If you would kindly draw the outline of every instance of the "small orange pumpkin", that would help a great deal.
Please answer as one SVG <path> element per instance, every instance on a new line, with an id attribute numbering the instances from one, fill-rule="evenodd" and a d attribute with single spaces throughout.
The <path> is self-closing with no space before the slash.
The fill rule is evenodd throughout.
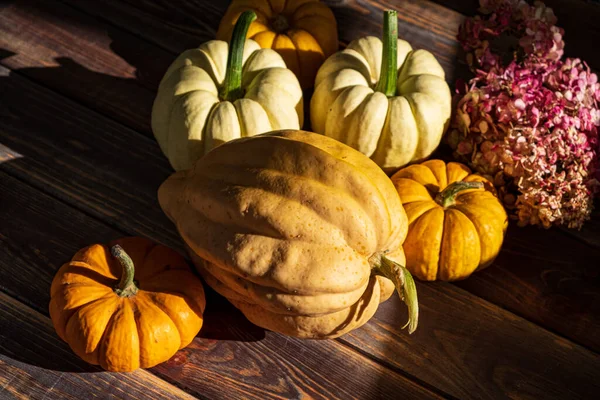
<path id="1" fill-rule="evenodd" d="M 53 280 L 51 288 L 50 315 L 57 333 L 79 357 L 89 363 L 99 365 L 106 370 L 122 372 L 151 367 L 167 360 L 192 341 L 202 327 L 205 298 L 202 282 L 194 275 L 181 255 L 169 248 L 140 237 L 121 238 L 108 245 L 96 244 L 85 248 L 76 253 L 71 260 L 60 268 Z"/>
<path id="2" fill-rule="evenodd" d="M 475 271 L 489 266 L 499 253 L 508 224 L 507 214 L 496 196 L 492 184 L 480 175 L 472 174 L 468 167 L 460 163 L 452 162 L 447 164 L 440 160 L 430 160 L 419 164 L 415 164 L 400 170 L 391 177 L 398 192 L 407 215 L 409 224 L 408 233 L 404 246 L 406 258 L 406 268 L 421 280 L 435 280 L 452 281 L 466 278 Z"/>
<path id="3" fill-rule="evenodd" d="M 255 40 L 261 48 L 270 48 L 278 52 L 284 60 L 287 66 L 298 78 L 303 89 L 307 89 L 313 87 L 316 74 L 322 63 L 331 55 L 338 50 L 338 37 L 336 20 L 330 8 L 318 0 L 233 0 L 222 19 L 216 37 L 220 40 L 229 41 L 237 20 L 244 11 L 252 10 L 257 14 L 257 20 L 252 23 L 247 34 L 247 38 Z"/>

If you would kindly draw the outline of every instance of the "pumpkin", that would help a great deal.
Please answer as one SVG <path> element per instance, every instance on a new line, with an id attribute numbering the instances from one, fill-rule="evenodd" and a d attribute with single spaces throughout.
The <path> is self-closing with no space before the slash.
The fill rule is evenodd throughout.
<path id="1" fill-rule="evenodd" d="M 52 322 L 59 337 L 67 342 L 76 355 L 91 364 L 99 365 L 106 370 L 122 372 L 151 367 L 167 360 L 177 351 L 190 343 L 202 327 L 205 298 L 202 283 L 193 273 L 181 255 L 171 249 L 144 238 L 134 237 L 119 239 L 108 245 L 95 244 L 78 251 L 71 260 L 59 269 L 51 284 L 51 298 L 49 309 Z"/>
<path id="2" fill-rule="evenodd" d="M 329 7 L 318 0 L 233 0 L 222 20 L 217 32 L 217 39 L 228 41 L 232 35 L 234 25 L 242 13 L 247 10 L 253 10 L 258 16 L 257 20 L 250 26 L 247 37 L 253 39 L 263 48 L 270 48 L 278 52 L 283 58 L 288 68 L 295 73 L 303 89 L 312 88 L 317 71 L 325 59 L 334 53 L 338 48 L 337 24 L 334 16 Z"/>
<path id="3" fill-rule="evenodd" d="M 152 129 L 162 151 L 167 157 L 175 170 L 188 169 L 198 159 L 213 148 L 231 139 L 258 134 L 276 129 L 298 129 L 303 123 L 303 112 L 302 91 L 296 77 L 286 66 L 280 55 L 269 49 L 261 49 L 255 41 L 245 39 L 248 26 L 256 16 L 253 12 L 246 12 L 239 20 L 230 46 L 224 41 L 214 40 L 203 44 L 198 48 L 185 51 L 169 67 L 160 84 L 152 109 Z"/>
<path id="4" fill-rule="evenodd" d="M 415 285 L 409 272 L 400 264 L 404 262 L 402 243 L 406 234 L 406 216 L 394 187 L 389 179 L 377 165 L 360 153 L 332 139 L 310 132 L 287 130 L 231 141 L 217 148 L 196 163 L 193 169 L 172 174 L 159 188 L 159 202 L 189 248 L 194 263 L 209 285 L 238 308 L 256 325 L 291 336 L 318 339 L 337 337 L 367 322 L 375 312 L 379 304 L 391 295 L 395 286 L 409 308 L 409 332 L 417 327 L 418 308 Z"/>
<path id="5" fill-rule="evenodd" d="M 408 42 L 397 39 L 397 18 L 395 12 L 385 12 L 383 44 L 380 39 L 370 36 L 352 41 L 347 48 L 329 57 L 320 68 L 316 77 L 315 88 L 310 105 L 312 129 L 342 142 L 362 152 L 387 171 L 393 171 L 406 164 L 427 158 L 436 149 L 449 122 L 451 111 L 451 96 L 442 67 L 431 53 L 425 50 L 413 50 Z"/>
<path id="6" fill-rule="evenodd" d="M 452 281 L 466 278 L 474 272 L 490 265 L 499 253 L 508 224 L 507 214 L 496 196 L 492 184 L 480 175 L 472 174 L 470 169 L 463 164 L 452 162 L 447 164 L 440 160 L 430 160 L 420 164 L 415 164 L 400 170 L 392 176 L 392 180 L 399 194 L 408 217 L 409 226 L 404 248 L 406 255 L 406 266 L 418 279 L 430 281 L 435 280 Z"/>

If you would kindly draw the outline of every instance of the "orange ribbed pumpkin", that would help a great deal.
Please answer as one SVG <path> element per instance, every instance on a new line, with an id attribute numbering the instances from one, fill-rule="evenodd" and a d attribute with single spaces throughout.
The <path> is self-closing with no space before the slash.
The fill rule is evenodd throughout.
<path id="1" fill-rule="evenodd" d="M 57 334 L 68 343 L 73 351 L 86 362 L 99 365 L 106 370 L 124 372 L 142 368 L 148 368 L 168 360 L 180 349 L 188 345 L 198 333 L 203 323 L 205 299 L 202 283 L 192 272 L 181 255 L 171 249 L 144 238 L 134 237 L 120 239 L 108 245 L 96 244 L 85 248 L 76 253 L 71 260 L 60 268 L 53 280 L 51 290 L 50 315 Z"/>
<path id="2" fill-rule="evenodd" d="M 240 15 L 245 11 L 251 10 L 257 14 L 257 20 L 253 22 L 248 31 L 247 37 L 253 39 L 263 48 L 271 48 L 278 52 L 284 60 L 288 69 L 292 70 L 298 78 L 303 89 L 312 88 L 317 71 L 323 62 L 338 49 L 337 23 L 330 8 L 318 0 L 233 0 L 221 21 L 217 34 L 217 39 L 229 41 L 236 22 Z"/>

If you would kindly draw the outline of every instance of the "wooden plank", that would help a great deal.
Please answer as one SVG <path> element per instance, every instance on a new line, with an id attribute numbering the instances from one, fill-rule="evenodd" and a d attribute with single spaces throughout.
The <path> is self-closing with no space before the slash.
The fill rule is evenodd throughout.
<path id="1" fill-rule="evenodd" d="M 600 251 L 589 246 L 557 229 L 546 230 L 533 227 L 522 228 L 511 226 L 507 234 L 506 243 L 499 257 L 492 267 L 475 274 L 470 278 L 456 284 L 461 287 L 500 306 L 576 341 L 600 353 L 600 278 L 599 269 Z M 592 223 L 598 224 L 600 220 L 596 218 Z"/>
<path id="2" fill-rule="evenodd" d="M 154 373 L 202 397 L 272 399 L 309 397 L 334 399 L 388 397 L 396 394 L 410 398 L 440 398 L 399 374 L 365 357 L 336 341 L 305 341 L 263 331 L 249 324 L 242 315 L 222 300 L 214 302 L 215 295 L 213 291 L 209 296 L 204 329 L 191 346 L 179 352 L 169 361 L 152 369 Z M 0 252 L 0 281 L 4 282 L 16 270 L 23 274 L 33 275 L 39 271 L 34 288 L 26 280 L 9 280 L 6 290 L 13 296 L 26 299 L 31 306 L 45 314 L 49 300 L 48 294 L 53 274 L 45 272 L 61 265 L 82 245 L 81 238 L 85 237 L 89 244 L 117 238 L 124 234 L 44 194 L 0 171 L 0 185 L 3 195 L 0 201 L 0 220 L 17 219 L 9 226 L 1 226 L 2 248 L 13 249 L 18 248 L 18 252 Z M 3 304 L 0 313 L 0 349 L 19 339 L 18 332 L 25 331 L 35 339 L 38 335 L 33 327 L 20 325 L 24 318 L 3 318 Z M 40 362 L 47 357 L 47 353 L 40 353 L 27 342 L 20 342 L 33 349 L 25 354 L 17 348 L 9 356 L 25 357 L 25 363 Z M 49 348 L 59 346 L 60 341 L 50 327 L 45 330 L 47 338 L 37 344 Z M 38 235 L 22 236 L 23 225 L 37 229 Z M 51 369 L 59 369 L 63 360 L 57 357 Z M 3 338 L 4 332 L 8 332 L 9 341 Z M 69 363 L 62 368 L 71 369 Z"/>
<path id="3" fill-rule="evenodd" d="M 4 158 L 17 158 L 13 162 L 0 164 L 0 168 L 9 169 L 16 175 L 36 184 L 60 198 L 68 197 L 77 206 L 115 225 L 120 220 L 120 225 L 129 232 L 143 234 L 161 230 L 170 223 L 157 205 L 156 194 L 159 185 L 172 171 L 155 142 L 74 102 L 65 99 L 48 90 L 32 84 L 23 78 L 0 67 L 0 93 L 12 100 L 2 106 L 1 147 L 4 147 Z M 172 236 L 165 244 L 174 245 L 179 243 L 178 237 Z M 144 165 L 152 165 L 151 171 L 145 169 Z"/>
<path id="4" fill-rule="evenodd" d="M 58 339 L 48 317 L 42 315 L 0 291 L 0 398 L 31 399 L 56 398 L 65 399 L 114 398 L 141 399 L 194 399 L 189 394 L 146 371 L 140 370 L 127 374 L 117 374 L 105 372 L 80 360 L 72 353 L 67 344 Z"/>
<path id="5" fill-rule="evenodd" d="M 9 2 L 0 9 L 0 47 L 14 55 L 1 57 L 0 63 L 58 92 L 66 95 L 145 134 L 151 135 L 150 122 L 150 113 L 155 92 L 162 75 L 173 59 L 172 55 L 149 43 L 110 25 L 104 24 L 59 2 L 43 2 L 31 0 Z"/>
<path id="6" fill-rule="evenodd" d="M 590 43 L 597 43 L 600 39 L 600 24 L 597 23 L 600 18 L 600 3 L 597 1 L 573 0 L 544 0 L 543 3 L 552 8 L 558 20 L 557 25 L 565 30 L 565 55 L 569 57 L 577 57 L 586 60 L 591 67 L 597 70 L 600 69 L 600 55 Z M 479 0 L 432 0 L 437 3 L 468 16 L 472 16 L 476 14 L 479 6 Z"/>
<path id="7" fill-rule="evenodd" d="M 0 129 L 0 139 L 7 153 L 20 153 L 25 157 L 0 164 L 0 168 L 41 189 L 46 190 L 68 203 L 107 220 L 112 225 L 128 233 L 142 234 L 163 242 L 178 243 L 177 235 L 168 222 L 144 216 L 161 214 L 156 199 L 156 189 L 166 172 L 154 142 L 117 125 L 17 76 L 8 76 L 2 88 L 4 93 L 13 97 L 14 108 L 9 109 L 14 117 Z M 528 376 L 546 376 L 546 363 L 554 362 L 556 357 L 576 360 L 577 365 L 586 365 L 587 369 L 573 368 L 571 363 L 560 365 L 552 376 L 557 387 L 567 386 L 570 381 L 585 382 L 589 371 L 600 367 L 597 356 L 508 313 L 453 285 L 437 285 L 445 295 L 443 299 L 428 289 L 428 285 L 419 284 L 423 324 L 416 335 L 408 336 L 405 331 L 388 335 L 386 342 L 397 351 L 408 349 L 408 344 L 416 350 L 396 359 L 403 371 L 410 370 L 416 379 L 456 397 L 469 398 L 475 393 L 484 397 L 494 397 L 498 376 L 493 374 L 481 375 L 479 367 L 464 357 L 463 348 L 442 344 L 435 334 L 440 330 L 457 331 L 465 342 L 487 344 L 484 351 L 476 354 L 491 363 L 496 359 L 503 359 L 505 353 L 536 361 L 520 369 L 515 365 L 505 365 L 515 371 L 514 379 L 524 379 Z M 392 362 L 385 352 L 376 352 L 372 346 L 383 337 L 366 328 L 359 339 L 351 344 L 365 354 L 387 363 Z M 372 325 L 392 318 L 399 327 L 405 315 L 404 308 L 393 302 L 376 315 Z M 517 293 L 523 293 L 532 305 L 545 289 L 517 279 L 509 286 Z M 267 337 L 266 343 L 276 342 L 274 351 L 281 352 L 282 346 L 291 346 L 290 355 L 304 350 L 289 345 L 288 339 L 273 334 Z M 546 261 L 532 259 L 532 263 L 512 265 L 535 275 L 545 268 Z M 480 325 L 479 330 L 456 327 L 446 316 L 462 313 L 471 326 Z M 79 164 L 76 148 L 71 145 L 69 136 L 72 129 L 77 129 L 77 145 L 86 149 L 85 164 Z M 509 234 L 504 252 L 526 245 L 513 240 Z M 414 368 L 432 363 L 449 366 L 449 370 Z M 138 165 L 130 165 L 128 159 L 138 152 L 145 155 Z M 502 303 L 505 293 L 498 290 L 492 292 L 494 302 Z M 132 178 L 130 169 L 144 172 L 144 182 Z M 572 255 L 557 253 L 557 267 Z M 562 334 L 569 334 L 569 327 L 563 323 L 555 328 Z M 430 356 L 429 348 L 444 346 L 445 350 Z M 50 142 L 35 143 L 40 137 L 40 132 L 45 132 Z M 44 114 L 41 105 L 55 105 L 56 109 Z M 489 273 L 503 274 L 503 268 L 490 268 Z M 72 115 L 78 116 L 76 128 L 70 127 Z M 196 362 L 209 356 L 189 354 Z M 122 212 L 140 208 L 144 215 Z M 554 313 L 554 308 L 545 308 L 540 312 Z M 518 330 L 519 336 L 510 335 L 510 330 Z M 546 246 L 553 246 L 560 237 L 552 242 L 546 242 Z M 466 308 L 460 299 L 469 299 Z M 235 332 L 235 324 L 225 325 Z M 488 332 L 498 333 L 491 340 Z M 496 318 L 486 317 L 490 313 L 496 313 Z M 590 382 L 581 391 L 596 384 Z M 543 252 L 544 242 L 537 243 Z M 211 362 L 205 368 L 214 368 Z M 587 253 L 597 258 L 597 253 Z M 568 348 L 578 348 L 574 353 Z"/>
<path id="8" fill-rule="evenodd" d="M 440 282 L 418 286 L 422 317 L 418 330 L 409 339 L 398 331 L 398 308 L 402 306 L 396 296 L 381 306 L 376 318 L 361 329 L 353 331 L 344 337 L 350 343 L 360 346 L 368 343 L 370 353 L 388 360 L 390 364 L 417 376 L 425 382 L 435 382 L 436 386 L 461 399 L 487 399 L 500 398 L 523 399 L 576 399 L 596 398 L 599 389 L 598 374 L 600 370 L 600 362 L 598 355 L 546 331 L 449 284 Z"/>
<path id="9" fill-rule="evenodd" d="M 178 54 L 188 49 L 215 38 L 219 22 L 231 1 L 176 1 L 160 0 L 156 1 L 146 0 L 123 1 L 61 0 L 75 8 L 115 25 L 149 41 L 170 52 Z"/>

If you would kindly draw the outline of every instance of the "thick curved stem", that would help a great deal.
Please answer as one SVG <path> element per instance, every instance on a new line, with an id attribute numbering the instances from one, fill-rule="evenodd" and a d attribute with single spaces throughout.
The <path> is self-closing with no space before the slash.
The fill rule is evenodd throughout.
<path id="1" fill-rule="evenodd" d="M 242 68 L 244 47 L 249 26 L 257 17 L 253 11 L 246 11 L 242 13 L 237 21 L 233 31 L 229 47 L 226 74 L 223 85 L 220 92 L 220 96 L 222 100 L 232 102 L 244 96 L 241 85 L 242 79 Z"/>
<path id="2" fill-rule="evenodd" d="M 457 194 L 463 190 L 484 188 L 483 182 L 477 181 L 457 181 L 447 186 L 444 190 L 437 194 L 435 201 L 444 208 L 449 207 L 455 204 L 455 199 Z"/>
<path id="3" fill-rule="evenodd" d="M 129 297 L 138 293 L 138 289 L 134 281 L 135 271 L 133 261 L 120 245 L 114 245 L 111 249 L 112 256 L 119 260 L 123 270 L 119 284 L 115 288 L 114 290 L 116 294 L 122 297 Z"/>
<path id="4" fill-rule="evenodd" d="M 413 278 L 409 271 L 403 266 L 382 255 L 377 263 L 376 259 L 373 266 L 375 274 L 388 278 L 393 282 L 399 295 L 401 300 L 405 303 L 408 309 L 408 322 L 401 328 L 403 329 L 407 327 L 410 334 L 414 332 L 418 325 L 418 319 L 419 313 L 417 292 L 415 283 Z"/>
<path id="5" fill-rule="evenodd" d="M 397 11 L 385 11 L 384 15 L 383 32 L 383 45 L 382 62 L 380 72 L 380 77 L 375 90 L 384 94 L 388 97 L 395 96 L 396 92 L 397 76 L 397 40 L 398 35 L 397 22 Z"/>

